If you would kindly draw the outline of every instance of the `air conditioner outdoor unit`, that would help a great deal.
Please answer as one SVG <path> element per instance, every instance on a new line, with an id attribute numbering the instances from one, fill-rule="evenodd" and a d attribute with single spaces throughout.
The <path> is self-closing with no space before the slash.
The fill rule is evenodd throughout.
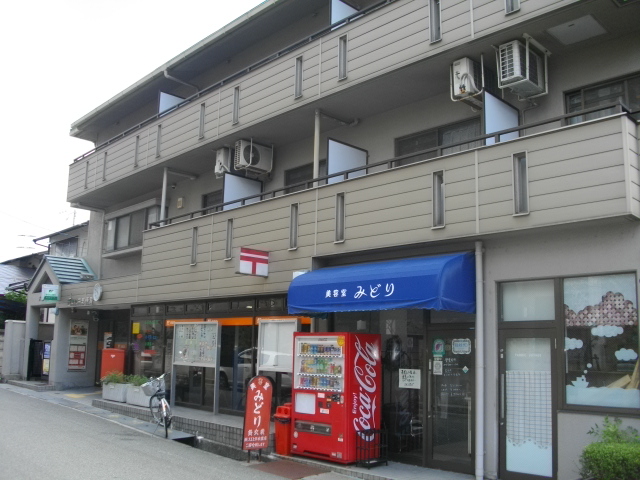
<path id="1" fill-rule="evenodd" d="M 273 147 L 269 147 L 255 143 L 251 140 L 237 140 L 235 146 L 235 153 L 234 168 L 237 170 L 244 170 L 257 173 L 268 173 L 272 170 L 273 156 Z"/>
<path id="2" fill-rule="evenodd" d="M 499 78 L 499 87 L 510 89 L 519 96 L 527 98 L 547 93 L 546 76 L 546 57 L 544 58 L 539 54 L 531 49 L 528 40 L 526 45 L 517 40 L 499 46 L 498 50 Z"/>
<path id="3" fill-rule="evenodd" d="M 216 178 L 222 177 L 225 172 L 230 172 L 231 166 L 231 155 L 230 148 L 226 147 L 223 147 L 216 150 L 216 159 L 214 171 Z"/>
<path id="4" fill-rule="evenodd" d="M 465 57 L 453 62 L 451 66 L 450 78 L 451 88 L 451 96 L 453 101 L 462 101 L 469 104 L 473 107 L 482 108 L 482 98 L 480 94 L 483 88 L 483 70 L 481 64 L 467 57 Z"/>

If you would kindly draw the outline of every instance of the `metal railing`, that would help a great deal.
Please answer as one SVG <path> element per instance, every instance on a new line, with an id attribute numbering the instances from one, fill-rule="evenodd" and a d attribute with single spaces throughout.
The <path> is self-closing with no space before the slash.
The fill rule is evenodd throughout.
<path id="1" fill-rule="evenodd" d="M 205 95 L 241 77 L 250 73 L 260 67 L 270 63 L 291 52 L 306 45 L 311 42 L 332 32 L 337 28 L 350 23 L 387 5 L 395 2 L 398 0 L 384 0 L 360 11 L 312 34 L 295 43 L 288 46 L 230 75 L 221 80 L 202 89 L 171 108 L 158 113 L 129 128 L 123 132 L 102 143 L 89 151 L 74 159 L 72 163 L 80 161 L 136 131 L 152 123 L 162 117 L 187 105 Z"/>
<path id="2" fill-rule="evenodd" d="M 300 182 L 265 192 L 213 205 L 151 223 L 149 228 L 155 228 L 169 225 L 178 221 L 184 221 L 209 214 L 225 211 L 225 206 L 234 205 L 244 206 L 288 194 L 290 190 L 302 187 L 302 190 L 296 190 L 293 194 L 317 187 L 328 185 L 330 179 L 341 177 L 345 180 L 349 179 L 349 175 L 359 173 L 358 177 L 369 174 L 370 170 L 379 168 L 383 171 L 399 167 L 404 160 L 411 160 L 420 157 L 429 157 L 411 163 L 433 161 L 447 154 L 443 151 L 470 144 L 481 142 L 480 145 L 451 153 L 458 153 L 484 147 L 487 139 L 493 139 L 497 145 L 502 136 L 514 133 L 555 123 L 559 123 L 561 127 L 569 125 L 569 119 L 613 108 L 615 113 L 607 116 L 640 114 L 640 112 L 632 112 L 620 103 L 614 103 L 559 116 L 548 119 L 478 136 L 458 142 L 435 147 L 395 157 L 361 167 L 358 167 Z"/>

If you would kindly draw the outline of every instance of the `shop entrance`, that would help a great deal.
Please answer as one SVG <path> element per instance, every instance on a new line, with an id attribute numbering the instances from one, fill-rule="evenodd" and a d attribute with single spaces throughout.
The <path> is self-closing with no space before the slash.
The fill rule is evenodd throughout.
<path id="1" fill-rule="evenodd" d="M 429 330 L 427 335 L 426 376 L 426 446 L 425 459 L 427 467 L 466 473 L 474 473 L 474 431 L 475 331 L 470 328 L 441 329 Z"/>

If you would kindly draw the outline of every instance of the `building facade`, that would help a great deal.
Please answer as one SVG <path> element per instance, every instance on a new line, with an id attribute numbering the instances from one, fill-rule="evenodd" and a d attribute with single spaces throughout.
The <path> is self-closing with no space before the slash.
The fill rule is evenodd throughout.
<path id="1" fill-rule="evenodd" d="M 623 418 L 625 424 L 640 426 L 638 295 L 640 195 L 638 124 L 640 105 L 640 3 L 631 1 L 511 0 L 367 0 L 354 4 L 337 0 L 268 0 L 72 124 L 71 134 L 97 145 L 69 166 L 68 201 L 91 212 L 85 260 L 96 277 L 61 285 L 49 381 L 59 387 L 93 384 L 98 378 L 100 351 L 106 346 L 126 349 L 129 372 L 153 375 L 172 370 L 173 330 L 180 321 L 218 321 L 221 326 L 219 377 L 206 367 L 175 366 L 176 403 L 210 409 L 218 382 L 220 411 L 243 412 L 245 379 L 257 372 L 256 347 L 264 321 L 297 319 L 300 331 L 376 333 L 382 335 L 383 386 L 382 415 L 393 460 L 496 479 L 541 478 L 576 479 L 580 449 L 591 441 L 586 432 L 606 415 Z M 361 308 L 340 300 L 399 296 L 400 277 L 434 288 L 440 300 L 443 290 L 472 296 L 472 307 L 411 296 L 391 306 L 373 301 Z M 472 277 L 444 273 L 427 281 L 412 271 L 385 278 L 385 272 L 401 270 L 406 260 L 420 260 L 421 271 L 435 269 L 446 256 L 467 258 Z M 268 275 L 239 275 L 242 247 L 269 253 Z M 85 368 L 71 367 L 69 352 L 76 347 L 69 329 L 80 321 L 87 324 Z M 290 399 L 291 370 L 275 373 L 278 403 Z M 42 306 L 36 281 L 30 291 L 26 336 L 36 335 L 30 315 Z M 304 291 L 299 304 L 289 301 L 304 284 L 323 292 L 314 300 Z M 399 381 L 399 372 L 409 370 L 420 380 L 408 387 Z"/>

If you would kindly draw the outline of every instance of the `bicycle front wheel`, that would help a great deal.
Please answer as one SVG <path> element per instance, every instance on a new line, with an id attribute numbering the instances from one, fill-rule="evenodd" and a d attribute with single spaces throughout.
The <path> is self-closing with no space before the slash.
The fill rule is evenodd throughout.
<path id="1" fill-rule="evenodd" d="M 163 398 L 159 401 L 161 402 L 161 407 L 163 418 L 163 423 L 165 431 L 165 438 L 168 438 L 168 432 L 172 419 L 170 405 L 166 400 L 167 399 Z"/>
<path id="2" fill-rule="evenodd" d="M 163 421 L 163 414 L 162 410 L 161 403 L 163 399 L 158 398 L 157 394 L 150 397 L 149 406 L 153 419 L 157 424 L 161 424 Z"/>

